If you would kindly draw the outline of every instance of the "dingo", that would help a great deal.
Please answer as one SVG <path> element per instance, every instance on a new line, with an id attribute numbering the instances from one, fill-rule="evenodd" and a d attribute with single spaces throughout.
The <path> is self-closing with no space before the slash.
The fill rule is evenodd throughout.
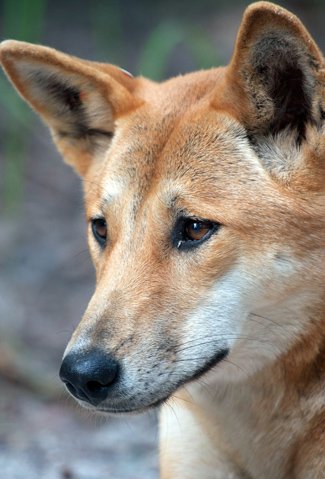
<path id="1" fill-rule="evenodd" d="M 285 9 L 260 1 L 246 10 L 229 66 L 180 76 L 160 84 L 141 78 L 135 78 L 115 66 L 81 60 L 45 47 L 10 40 L 1 44 L 1 63 L 15 87 L 48 124 L 59 151 L 83 178 L 88 222 L 90 250 L 97 270 L 97 287 L 84 316 L 67 348 L 59 375 L 81 404 L 97 412 L 118 413 L 140 411 L 161 404 L 161 478 L 166 479 L 320 479 L 325 477 L 325 348 L 324 241 L 325 219 L 325 64 L 322 54 L 300 21 Z"/>

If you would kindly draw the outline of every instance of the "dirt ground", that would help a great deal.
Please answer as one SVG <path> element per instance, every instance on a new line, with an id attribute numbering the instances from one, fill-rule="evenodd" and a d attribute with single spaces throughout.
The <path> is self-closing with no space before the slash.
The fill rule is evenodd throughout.
<path id="1" fill-rule="evenodd" d="M 158 478 L 156 451 L 156 429 L 154 416 L 137 416 L 126 419 L 116 418 L 105 419 L 88 416 L 65 401 L 41 401 L 33 394 L 29 394 L 13 387 L 0 383 L 1 390 L 0 435 L 0 477 L 4 479 L 152 479 Z"/>

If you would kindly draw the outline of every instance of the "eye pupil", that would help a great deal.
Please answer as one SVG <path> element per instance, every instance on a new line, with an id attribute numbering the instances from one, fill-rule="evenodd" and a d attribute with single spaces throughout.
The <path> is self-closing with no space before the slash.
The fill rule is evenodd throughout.
<path id="1" fill-rule="evenodd" d="M 172 235 L 173 246 L 180 250 L 187 250 L 195 248 L 210 238 L 213 234 L 217 232 L 222 225 L 218 222 L 182 216 L 177 219 Z"/>
<path id="2" fill-rule="evenodd" d="M 92 220 L 92 230 L 95 237 L 98 242 L 103 245 L 105 243 L 107 236 L 107 225 L 105 219 L 101 218 L 97 218 Z"/>
<path id="3" fill-rule="evenodd" d="M 185 233 L 188 240 L 194 241 L 198 241 L 202 239 L 210 230 L 213 226 L 212 223 L 211 223 L 204 221 L 189 221 L 189 222 L 185 224 Z"/>

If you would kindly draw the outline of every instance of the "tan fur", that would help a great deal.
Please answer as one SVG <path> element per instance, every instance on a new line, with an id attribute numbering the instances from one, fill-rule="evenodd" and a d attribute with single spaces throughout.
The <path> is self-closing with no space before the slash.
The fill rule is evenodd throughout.
<path id="1" fill-rule="evenodd" d="M 2 65 L 19 92 L 46 121 L 63 156 L 83 178 L 87 219 L 104 217 L 108 226 L 107 246 L 101 251 L 89 228 L 89 243 L 97 274 L 97 287 L 85 314 L 67 347 L 67 351 L 86 351 L 95 345 L 123 363 L 122 396 L 101 403 L 96 410 L 107 412 L 141 411 L 165 399 L 161 417 L 161 479 L 323 479 L 325 467 L 325 360 L 325 299 L 324 294 L 325 170 L 325 60 L 299 19 L 280 7 L 261 1 L 246 9 L 230 66 L 185 75 L 158 84 L 143 78 L 131 78 L 116 67 L 80 60 L 44 47 L 12 41 L 3 42 L 0 51 Z M 217 232 L 200 246 L 187 252 L 179 249 L 172 236 L 178 216 L 205 219 L 221 225 Z M 225 359 L 199 373 L 222 347 L 230 351 Z"/>

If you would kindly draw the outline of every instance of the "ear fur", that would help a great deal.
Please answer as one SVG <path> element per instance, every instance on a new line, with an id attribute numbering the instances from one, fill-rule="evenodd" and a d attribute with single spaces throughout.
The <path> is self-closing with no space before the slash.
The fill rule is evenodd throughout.
<path id="1" fill-rule="evenodd" d="M 132 94 L 135 80 L 113 65 L 106 65 L 82 60 L 46 47 L 10 40 L 1 43 L 0 50 L 0 59 L 5 72 L 23 98 L 35 109 L 50 128 L 55 142 L 64 159 L 76 169 L 79 174 L 85 174 L 93 158 L 99 149 L 107 148 L 114 133 L 114 123 L 118 117 L 139 106 L 139 102 Z"/>
<path id="2" fill-rule="evenodd" d="M 243 106 L 241 113 L 241 120 L 251 134 L 277 134 L 285 129 L 295 130 L 296 142 L 301 143 L 305 137 L 307 124 L 320 124 L 325 115 L 322 99 L 324 81 L 321 77 L 324 66 L 324 58 L 313 40 L 298 18 L 284 9 L 268 2 L 257 2 L 248 7 L 244 15 L 237 39 L 234 54 L 228 72 L 228 77 L 239 93 L 240 101 Z"/>

